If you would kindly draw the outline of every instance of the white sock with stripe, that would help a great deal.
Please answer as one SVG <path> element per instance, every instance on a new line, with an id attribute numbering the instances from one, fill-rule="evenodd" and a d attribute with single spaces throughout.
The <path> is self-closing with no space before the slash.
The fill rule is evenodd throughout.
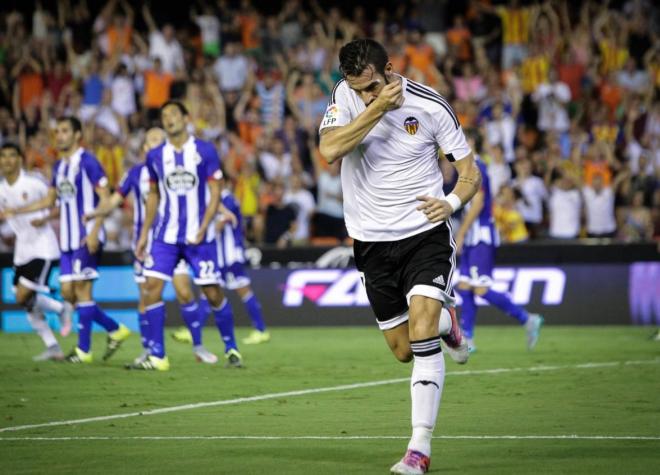
<path id="1" fill-rule="evenodd" d="M 47 348 L 57 345 L 59 345 L 53 333 L 45 319 L 44 315 L 39 311 L 32 311 L 27 314 L 28 321 L 32 327 L 42 340 Z"/>
<path id="2" fill-rule="evenodd" d="M 431 441 L 440 405 L 445 373 L 445 363 L 443 354 L 440 347 L 440 336 L 424 340 L 411 342 L 411 346 L 414 356 L 413 368 L 411 380 L 412 420 L 412 436 L 407 448 L 431 456 Z"/>
<path id="3" fill-rule="evenodd" d="M 59 301 L 45 295 L 37 293 L 36 295 L 34 308 L 43 312 L 53 312 L 58 314 L 58 315 L 62 313 L 64 307 L 63 303 Z"/>

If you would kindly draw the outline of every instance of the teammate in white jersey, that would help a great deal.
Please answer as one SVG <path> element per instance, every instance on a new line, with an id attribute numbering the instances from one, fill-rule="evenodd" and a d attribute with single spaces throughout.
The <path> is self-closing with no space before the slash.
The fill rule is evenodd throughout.
<path id="1" fill-rule="evenodd" d="M 117 322 L 106 314 L 93 299 L 93 282 L 98 276 L 98 266 L 104 238 L 102 218 L 84 223 L 84 216 L 109 197 L 108 183 L 104 170 L 96 158 L 81 146 L 82 136 L 82 125 L 77 118 L 69 116 L 58 119 L 55 134 L 57 148 L 61 158 L 54 165 L 51 185 L 46 197 L 11 211 L 15 214 L 27 213 L 53 207 L 59 200 L 60 216 L 60 280 L 62 294 L 67 301 L 76 305 L 78 312 L 78 344 L 65 359 L 72 363 L 91 363 L 93 359 L 91 348 L 91 334 L 93 321 L 108 331 L 107 347 L 102 359 L 110 358 L 130 333 L 127 327 Z"/>
<path id="2" fill-rule="evenodd" d="M 57 263 L 60 256 L 56 235 L 49 223 L 50 210 L 43 210 L 32 213 L 7 217 L 8 224 L 16 236 L 13 261 L 15 271 L 13 284 L 17 303 L 26 309 L 29 323 L 41 338 L 47 348 L 44 352 L 34 357 L 34 361 L 53 360 L 62 360 L 64 355 L 44 316 L 44 311 L 57 313 L 61 321 L 61 333 L 64 337 L 70 332 L 73 306 L 67 302 L 61 302 L 43 294 L 51 292 L 48 283 L 52 266 Z M 41 179 L 22 170 L 23 154 L 17 145 L 5 142 L 0 149 L 0 167 L 3 177 L 0 181 L 0 219 L 4 219 L 3 210 L 16 208 L 44 198 L 48 192 L 48 185 Z"/>
<path id="3" fill-rule="evenodd" d="M 342 159 L 341 175 L 344 198 L 344 216 L 349 234 L 354 240 L 354 251 L 357 268 L 362 274 L 369 300 L 379 325 L 393 354 L 401 363 L 414 360 L 411 383 L 413 433 L 405 456 L 391 468 L 392 473 L 405 474 L 425 473 L 430 465 L 431 441 L 441 397 L 445 371 L 442 347 L 459 363 L 467 362 L 467 343 L 461 332 L 453 310 L 445 310 L 454 304 L 452 278 L 455 268 L 455 252 L 449 218 L 454 211 L 470 200 L 478 190 L 481 176 L 455 113 L 445 99 L 432 89 L 396 74 L 382 45 L 370 39 L 359 39 L 344 45 L 339 52 L 340 68 L 344 77 L 337 84 L 320 127 L 320 152 L 330 163 Z M 438 161 L 438 148 L 455 167 L 460 177 L 452 193 L 445 197 L 442 187 L 443 180 Z"/>

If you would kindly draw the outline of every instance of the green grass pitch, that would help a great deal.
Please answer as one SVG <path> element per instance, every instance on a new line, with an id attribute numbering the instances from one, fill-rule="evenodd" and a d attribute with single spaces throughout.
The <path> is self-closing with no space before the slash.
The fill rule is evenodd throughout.
<path id="1" fill-rule="evenodd" d="M 195 363 L 188 346 L 167 340 L 172 370 L 163 374 L 125 371 L 122 365 L 139 353 L 138 337 L 132 337 L 110 362 L 83 366 L 32 362 L 30 357 L 43 349 L 37 335 L 0 335 L 0 474 L 87 474 L 127 473 L 144 474 L 383 474 L 403 455 L 409 434 L 409 367 L 394 360 L 376 328 L 272 328 L 272 342 L 255 347 L 241 346 L 247 368 L 239 370 Z M 431 474 L 641 474 L 660 473 L 660 343 L 649 340 L 650 329 L 627 327 L 546 327 L 535 352 L 526 352 L 523 330 L 513 327 L 478 327 L 477 339 L 479 350 L 465 367 L 447 360 L 447 375 L 433 447 Z M 6 431 L 10 427 L 101 417 L 114 417 L 69 425 L 55 425 Z M 216 331 L 208 327 L 204 335 L 207 348 L 219 353 L 222 346 Z M 98 357 L 105 347 L 104 335 L 96 334 L 93 348 Z M 218 400 L 226 403 L 197 407 L 181 407 Z M 177 408 L 172 412 L 148 413 L 161 408 Z M 65 349 L 75 344 L 74 336 L 64 342 Z M 295 391 L 302 392 L 279 397 L 272 394 Z M 248 329 L 240 328 L 238 338 L 246 336 Z M 122 419 L 115 415 L 143 413 Z M 335 388 L 331 391 L 317 392 L 318 388 Z M 572 435 L 591 438 L 557 438 Z M 264 399 L 240 399 L 266 395 Z M 366 387 L 367 382 L 385 383 Z"/>

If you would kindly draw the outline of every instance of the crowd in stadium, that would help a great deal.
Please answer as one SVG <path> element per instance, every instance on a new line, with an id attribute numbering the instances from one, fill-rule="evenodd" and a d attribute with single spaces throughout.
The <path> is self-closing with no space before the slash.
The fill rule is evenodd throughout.
<path id="1" fill-rule="evenodd" d="M 648 0 L 526 3 L 479 0 L 460 2 L 421 0 L 393 3 L 394 7 L 339 9 L 316 1 L 286 0 L 277 12 L 261 11 L 256 2 L 206 1 L 182 5 L 175 24 L 162 20 L 153 5 L 111 0 L 97 9 L 82 0 L 60 0 L 49 9 L 37 3 L 31 17 L 16 10 L 0 11 L 0 142 L 16 142 L 24 151 L 26 168 L 49 178 L 56 154 L 51 142 L 55 117 L 70 113 L 83 120 L 86 146 L 102 163 L 113 187 L 131 165 L 144 159 L 140 152 L 147 128 L 159 124 L 159 107 L 169 99 L 179 99 L 188 107 L 195 136 L 215 142 L 245 219 L 251 243 L 282 246 L 343 242 L 345 237 L 339 164 L 329 166 L 318 151 L 318 127 L 338 79 L 338 47 L 356 37 L 372 37 L 386 46 L 396 72 L 432 87 L 448 99 L 479 156 L 488 166 L 498 228 L 504 243 L 536 239 L 611 238 L 626 242 L 645 241 L 660 237 L 660 9 Z M 107 220 L 107 251 L 130 248 L 130 205 Z M 440 159 L 449 189 L 453 188 L 453 168 Z"/>

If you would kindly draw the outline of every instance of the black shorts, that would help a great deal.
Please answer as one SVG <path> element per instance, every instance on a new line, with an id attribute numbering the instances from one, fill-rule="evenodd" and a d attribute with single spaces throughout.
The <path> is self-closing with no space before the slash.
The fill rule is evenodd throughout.
<path id="1" fill-rule="evenodd" d="M 57 261 L 46 260 L 42 259 L 33 259 L 27 263 L 13 268 L 15 272 L 13 282 L 14 286 L 19 284 L 36 292 L 51 292 L 48 283 L 52 267 L 57 264 Z"/>
<path id="2" fill-rule="evenodd" d="M 420 295 L 436 299 L 448 305 L 454 305 L 452 278 L 456 266 L 455 243 L 451 233 L 451 227 L 446 222 L 427 231 L 398 241 L 370 242 L 354 241 L 354 251 L 356 266 L 361 275 L 367 295 L 381 330 L 391 329 L 407 321 L 409 303 L 412 295 Z"/>

